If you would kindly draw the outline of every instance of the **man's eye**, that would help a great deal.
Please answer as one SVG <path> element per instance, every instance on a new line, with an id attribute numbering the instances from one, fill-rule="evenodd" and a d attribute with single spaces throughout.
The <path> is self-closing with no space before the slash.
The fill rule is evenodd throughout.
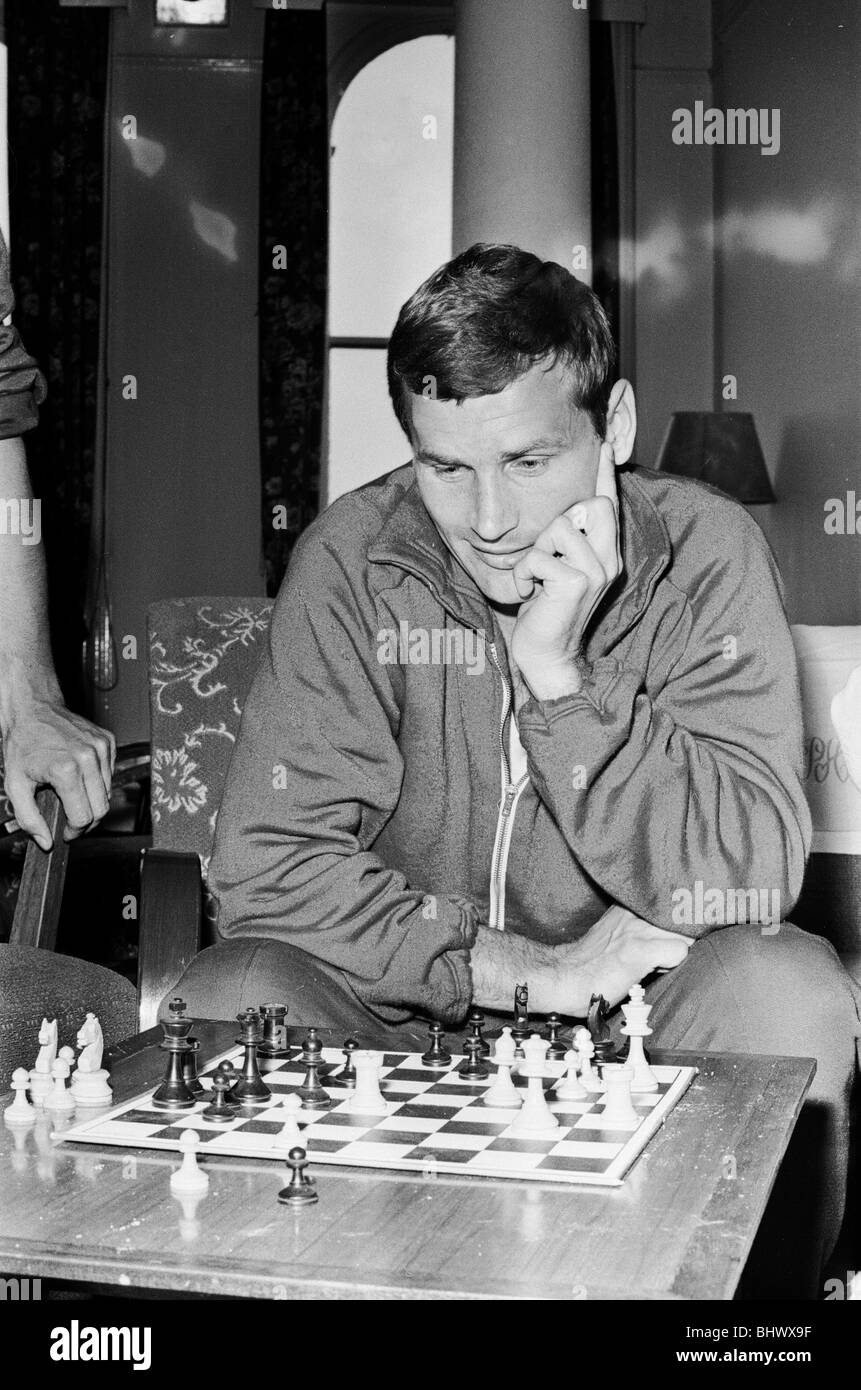
<path id="1" fill-rule="evenodd" d="M 543 458 L 525 458 L 517 461 L 518 467 L 523 471 L 529 472 L 532 471 L 538 471 L 547 461 Z"/>

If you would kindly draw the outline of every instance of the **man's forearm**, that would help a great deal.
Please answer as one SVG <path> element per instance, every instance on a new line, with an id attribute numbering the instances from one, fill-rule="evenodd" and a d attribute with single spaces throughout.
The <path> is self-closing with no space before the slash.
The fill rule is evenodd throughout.
<path id="1" fill-rule="evenodd" d="M 38 696 L 51 701 L 62 700 L 51 656 L 47 612 L 47 589 L 44 552 L 40 537 L 14 533 L 8 525 L 0 535 L 0 727 L 6 724 L 17 703 Z M 17 502 L 19 518 L 32 498 L 23 443 L 19 438 L 0 440 L 0 499 Z"/>
<path id="2" fill-rule="evenodd" d="M 488 927 L 479 927 L 476 941 L 470 953 L 474 1003 L 480 1007 L 500 1011 L 511 1011 L 516 984 L 525 982 L 529 984 L 531 1006 L 536 1013 L 549 1013 L 559 1009 L 561 963 L 558 948 L 532 941 L 518 934 L 500 932 Z"/>

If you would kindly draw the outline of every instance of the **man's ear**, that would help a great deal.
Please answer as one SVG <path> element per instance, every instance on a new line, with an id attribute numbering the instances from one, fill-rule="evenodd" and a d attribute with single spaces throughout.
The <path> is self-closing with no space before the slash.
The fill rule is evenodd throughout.
<path id="1" fill-rule="evenodd" d="M 627 380 L 620 379 L 613 386 L 608 403 L 607 422 L 605 440 L 613 446 L 615 463 L 620 466 L 628 461 L 631 456 L 635 442 L 637 422 L 635 398 L 632 386 Z"/>

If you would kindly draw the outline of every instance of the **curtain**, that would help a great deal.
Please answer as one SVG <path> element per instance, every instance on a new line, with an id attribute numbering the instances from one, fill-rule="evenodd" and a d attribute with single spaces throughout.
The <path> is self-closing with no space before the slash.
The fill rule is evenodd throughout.
<path id="1" fill-rule="evenodd" d="M 9 68 L 9 162 L 12 282 L 17 301 L 15 320 L 26 347 L 36 357 L 49 385 L 38 426 L 24 437 L 35 495 L 42 498 L 43 531 L 47 553 L 53 648 L 58 675 L 69 705 L 81 711 L 85 706 L 81 665 L 95 441 L 103 171 L 103 124 L 107 63 L 109 11 L 98 9 L 71 9 L 25 0 L 6 0 L 5 21 Z"/>
<path id="2" fill-rule="evenodd" d="M 265 21 L 261 139 L 260 268 L 260 390 L 263 532 L 267 595 L 277 591 L 295 541 L 318 511 L 323 407 L 327 262 L 328 138 L 325 17 L 322 11 L 268 12 Z"/>

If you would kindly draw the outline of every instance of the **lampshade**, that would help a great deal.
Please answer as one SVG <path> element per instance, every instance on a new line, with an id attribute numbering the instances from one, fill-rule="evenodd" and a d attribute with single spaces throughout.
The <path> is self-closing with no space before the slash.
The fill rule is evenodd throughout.
<path id="1" fill-rule="evenodd" d="M 661 470 L 707 482 L 745 504 L 771 503 L 776 500 L 768 475 L 752 415 L 744 412 L 704 412 L 685 411 L 673 413 L 660 450 L 656 467 Z"/>

